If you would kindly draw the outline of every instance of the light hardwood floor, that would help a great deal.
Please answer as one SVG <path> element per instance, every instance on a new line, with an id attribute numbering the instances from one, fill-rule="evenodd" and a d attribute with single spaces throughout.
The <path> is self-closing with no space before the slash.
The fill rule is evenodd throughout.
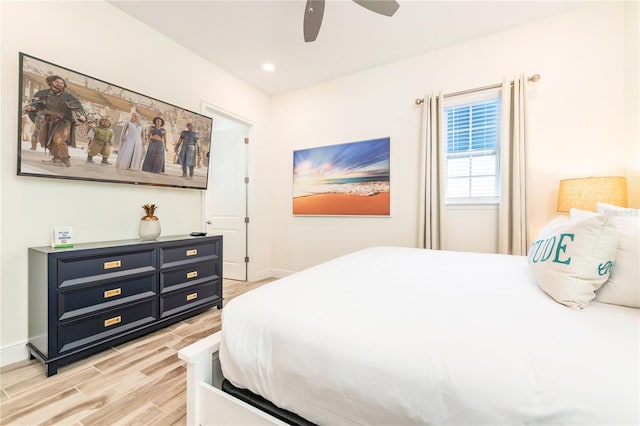
<path id="1" fill-rule="evenodd" d="M 23 361 L 3 367 L 0 371 L 0 425 L 74 425 L 78 426 L 99 425 L 184 425 L 186 412 L 186 367 L 184 362 L 178 358 L 177 352 L 184 347 L 219 330 L 221 325 L 221 311 L 214 307 L 206 312 L 148 335 L 109 349 L 93 356 L 60 368 L 57 374 L 47 378 L 41 363 L 36 360 Z M 224 280 L 223 287 L 224 304 L 238 295 L 272 281 L 269 279 L 253 283 Z"/>

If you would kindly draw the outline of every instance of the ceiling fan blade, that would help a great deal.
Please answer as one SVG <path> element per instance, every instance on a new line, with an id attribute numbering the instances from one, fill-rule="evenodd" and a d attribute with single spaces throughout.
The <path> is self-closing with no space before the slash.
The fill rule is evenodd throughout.
<path id="1" fill-rule="evenodd" d="M 305 42 L 310 42 L 315 41 L 320 29 L 323 17 L 325 4 L 325 0 L 307 0 L 305 8 L 304 21 L 303 25 L 304 37 Z"/>
<path id="2" fill-rule="evenodd" d="M 399 3 L 394 0 L 353 0 L 354 2 L 367 9 L 376 13 L 381 14 L 387 16 L 393 16 L 399 7 Z"/>

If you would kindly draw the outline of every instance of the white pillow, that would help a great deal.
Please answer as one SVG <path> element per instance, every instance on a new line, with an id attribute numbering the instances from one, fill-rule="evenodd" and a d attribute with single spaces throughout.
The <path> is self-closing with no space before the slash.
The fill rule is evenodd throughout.
<path id="1" fill-rule="evenodd" d="M 582 309 L 588 306 L 590 301 L 595 298 L 595 291 L 599 289 L 607 279 L 615 258 L 618 237 L 616 228 L 608 222 L 607 215 L 594 214 L 572 220 L 564 216 L 557 217 L 545 226 L 529 249 L 528 258 L 533 274 L 541 288 L 549 295 L 558 302 L 575 309 Z"/>
<path id="2" fill-rule="evenodd" d="M 620 207 L 602 203 L 597 203 L 598 212 L 605 214 L 609 217 L 609 221 L 618 229 L 618 245 L 616 255 L 616 261 L 608 281 L 597 291 L 596 300 L 600 302 L 631 307 L 640 308 L 640 210 Z"/>
<path id="3" fill-rule="evenodd" d="M 573 208 L 571 208 L 570 211 L 570 215 L 571 221 L 575 222 L 581 220 L 585 218 L 598 216 L 600 213 Z"/>

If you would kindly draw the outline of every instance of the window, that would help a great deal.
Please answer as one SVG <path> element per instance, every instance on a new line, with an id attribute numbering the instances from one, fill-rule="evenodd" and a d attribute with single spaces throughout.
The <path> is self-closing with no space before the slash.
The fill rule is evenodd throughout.
<path id="1" fill-rule="evenodd" d="M 499 92 L 494 91 L 478 95 L 445 99 L 444 106 L 444 111 L 446 119 L 446 132 L 445 139 L 446 143 L 445 174 L 445 202 L 450 203 L 494 203 L 499 201 L 500 184 L 499 179 L 499 148 L 501 101 Z"/>

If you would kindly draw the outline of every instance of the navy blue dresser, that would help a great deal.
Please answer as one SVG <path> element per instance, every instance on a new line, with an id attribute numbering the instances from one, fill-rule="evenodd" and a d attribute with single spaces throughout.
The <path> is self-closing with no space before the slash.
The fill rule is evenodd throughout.
<path id="1" fill-rule="evenodd" d="M 182 320 L 215 306 L 222 309 L 222 236 L 191 237 L 187 236 L 173 236 L 151 241 L 131 240 L 84 244 L 77 244 L 73 248 L 59 249 L 48 247 L 29 248 L 29 340 L 28 347 L 31 356 L 43 361 L 46 376 L 56 374 L 58 367 Z"/>

